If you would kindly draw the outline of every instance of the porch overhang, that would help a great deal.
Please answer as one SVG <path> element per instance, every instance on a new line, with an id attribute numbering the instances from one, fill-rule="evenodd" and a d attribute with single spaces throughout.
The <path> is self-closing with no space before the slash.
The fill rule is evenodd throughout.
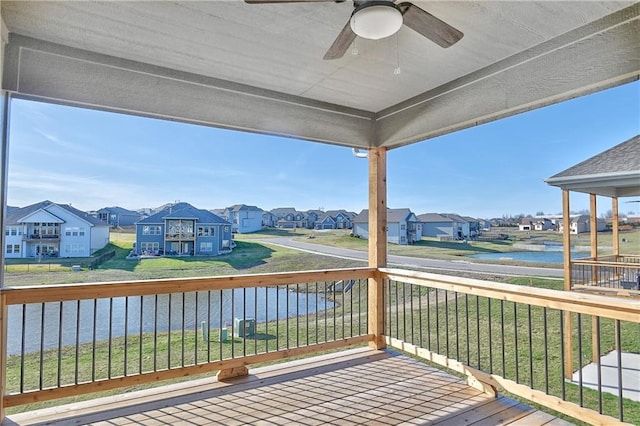
<path id="1" fill-rule="evenodd" d="M 378 147 L 395 148 L 632 81 L 640 76 L 640 4 L 632 2 L 520 2 L 516 5 L 499 2 L 415 2 L 465 32 L 463 40 L 448 49 L 439 48 L 405 28 L 394 43 L 362 44 L 368 55 L 349 56 L 333 61 L 322 61 L 322 54 L 344 21 L 350 5 L 327 3 L 251 5 L 235 1 L 206 3 L 126 2 L 122 3 L 26 2 L 2 2 L 2 16 L 10 33 L 6 50 L 2 88 L 19 97 L 238 130 L 362 148 Z M 399 64 L 403 70 L 397 77 L 390 71 Z M 271 20 L 266 26 L 263 14 Z"/>
<path id="2" fill-rule="evenodd" d="M 634 171 L 630 172 L 617 172 L 577 176 L 550 178 L 545 181 L 550 185 L 560 187 L 572 191 L 608 197 L 627 197 L 640 196 L 640 171 Z"/>

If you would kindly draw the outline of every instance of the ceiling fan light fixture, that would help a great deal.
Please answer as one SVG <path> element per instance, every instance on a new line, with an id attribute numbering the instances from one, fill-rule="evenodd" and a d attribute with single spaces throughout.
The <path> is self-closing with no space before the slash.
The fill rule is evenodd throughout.
<path id="1" fill-rule="evenodd" d="M 393 3 L 389 1 L 374 1 L 364 2 L 353 11 L 350 21 L 350 26 L 354 33 L 360 37 L 368 39 L 376 40 L 391 36 L 400 30 L 403 23 L 403 17 L 399 8 Z"/>

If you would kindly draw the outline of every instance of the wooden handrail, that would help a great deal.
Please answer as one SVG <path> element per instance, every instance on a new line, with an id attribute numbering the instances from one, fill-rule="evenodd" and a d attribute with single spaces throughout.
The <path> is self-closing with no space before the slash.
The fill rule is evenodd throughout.
<path id="1" fill-rule="evenodd" d="M 0 290 L 5 297 L 8 305 L 106 298 L 176 293 L 267 286 L 274 286 L 302 282 L 325 281 L 339 280 L 347 277 L 351 279 L 362 279 L 374 277 L 375 268 L 358 268 L 299 272 L 273 273 L 254 275 L 243 275 L 152 280 L 131 281 L 123 282 L 104 282 L 85 284 L 70 284 L 43 286 L 8 287 Z"/>
<path id="2" fill-rule="evenodd" d="M 613 297 L 570 292 L 484 281 L 480 280 L 389 268 L 380 268 L 381 272 L 385 278 L 420 285 L 468 294 L 550 308 L 566 311 L 632 322 L 640 323 L 640 300 L 630 300 Z"/>

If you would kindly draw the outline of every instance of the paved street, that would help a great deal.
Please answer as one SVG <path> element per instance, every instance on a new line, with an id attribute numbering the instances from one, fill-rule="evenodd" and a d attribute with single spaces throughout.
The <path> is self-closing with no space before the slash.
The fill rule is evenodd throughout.
<path id="1" fill-rule="evenodd" d="M 390 267 L 416 267 L 446 271 L 466 271 L 478 273 L 523 276 L 558 277 L 563 277 L 563 270 L 559 268 L 548 268 L 492 264 L 474 263 L 464 260 L 442 260 L 390 255 L 387 260 Z M 317 254 L 357 260 L 368 261 L 368 252 L 321 245 L 292 239 L 287 237 L 260 240 L 264 243 L 277 245 Z"/>

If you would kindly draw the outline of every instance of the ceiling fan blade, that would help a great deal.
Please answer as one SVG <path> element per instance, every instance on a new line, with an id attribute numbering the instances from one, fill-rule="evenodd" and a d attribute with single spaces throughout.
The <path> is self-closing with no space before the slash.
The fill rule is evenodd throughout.
<path id="1" fill-rule="evenodd" d="M 243 0 L 246 2 L 244 3 L 253 4 L 260 4 L 281 3 L 296 3 L 319 2 L 336 2 L 336 0 Z"/>
<path id="2" fill-rule="evenodd" d="M 450 47 L 457 42 L 463 37 L 463 33 L 415 5 L 409 2 L 403 2 L 398 5 L 403 14 L 403 23 L 418 33 L 444 48 Z"/>
<path id="3" fill-rule="evenodd" d="M 356 37 L 356 35 L 351 28 L 349 20 L 343 28 L 331 46 L 326 53 L 323 58 L 325 60 L 329 60 L 338 59 L 344 56 L 345 53 Z"/>

